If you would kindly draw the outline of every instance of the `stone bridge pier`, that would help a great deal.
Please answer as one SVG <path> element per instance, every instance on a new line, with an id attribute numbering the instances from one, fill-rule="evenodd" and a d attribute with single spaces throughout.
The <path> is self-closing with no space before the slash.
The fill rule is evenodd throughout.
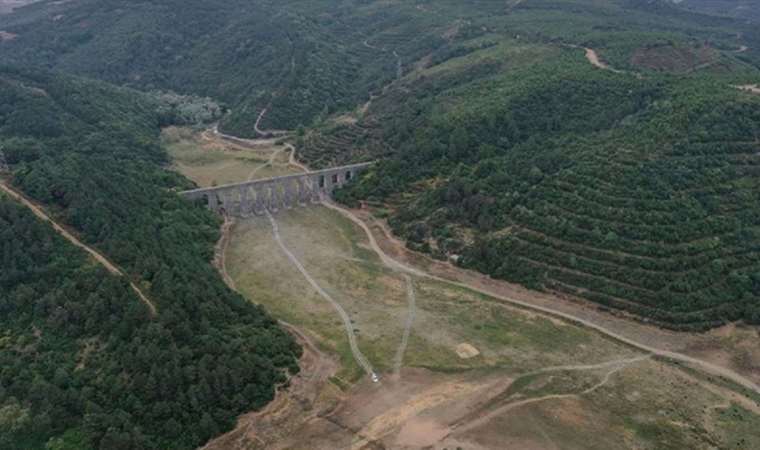
<path id="1" fill-rule="evenodd" d="M 239 216 L 262 215 L 267 211 L 273 212 L 298 206 L 320 202 L 322 198 L 331 196 L 333 190 L 357 178 L 360 173 L 368 168 L 373 163 L 363 163 L 328 169 L 278 177 L 192 190 L 179 193 L 184 197 L 191 200 L 203 200 L 211 210 Z"/>

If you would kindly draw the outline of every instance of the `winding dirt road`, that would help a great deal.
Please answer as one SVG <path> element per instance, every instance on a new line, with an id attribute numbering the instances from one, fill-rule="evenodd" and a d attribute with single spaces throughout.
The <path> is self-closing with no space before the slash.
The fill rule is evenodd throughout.
<path id="1" fill-rule="evenodd" d="M 287 247 L 284 243 L 279 232 L 279 228 L 276 221 L 269 211 L 265 211 L 272 226 L 275 241 L 291 262 L 298 270 L 312 287 L 316 291 L 326 300 L 329 302 L 338 313 L 343 323 L 349 343 L 351 351 L 356 361 L 373 381 L 377 381 L 377 376 L 368 360 L 362 353 L 359 348 L 351 319 L 341 305 L 320 286 L 308 272 L 298 259 Z"/>
<path id="2" fill-rule="evenodd" d="M 261 136 L 268 136 L 266 135 L 274 136 L 281 136 L 286 134 L 289 132 L 286 130 L 264 130 L 260 129 L 260 124 L 263 118 L 268 111 L 269 107 L 262 109 L 254 125 L 254 130 Z"/>
<path id="3" fill-rule="evenodd" d="M 760 386 L 749 379 L 730 369 L 678 352 L 657 348 L 649 344 L 639 342 L 589 320 L 561 311 L 501 295 L 491 290 L 440 277 L 403 264 L 387 255 L 378 244 L 372 232 L 365 222 L 348 210 L 329 202 L 323 202 L 325 206 L 340 213 L 361 227 L 367 235 L 372 249 L 378 254 L 382 261 L 410 274 L 449 284 L 483 294 L 513 305 L 541 313 L 548 316 L 560 318 L 568 321 L 594 330 L 612 339 L 648 353 L 668 359 L 691 365 L 709 374 L 727 379 L 760 395 Z"/>
<path id="4" fill-rule="evenodd" d="M 83 243 L 71 233 L 52 219 L 49 215 L 45 213 L 43 208 L 30 200 L 0 180 L 0 189 L 33 212 L 39 219 L 49 224 L 62 236 L 74 245 L 84 250 L 91 255 L 94 259 L 111 273 L 129 279 L 122 270 L 112 263 L 103 255 L 91 247 Z M 154 303 L 139 289 L 135 283 L 129 280 L 130 286 L 138 297 L 149 309 L 152 316 L 157 315 L 157 309 Z"/>
<path id="5" fill-rule="evenodd" d="M 296 147 L 289 143 L 285 143 L 285 146 L 289 148 L 291 151 L 289 159 L 289 164 L 294 167 L 295 167 L 304 172 L 309 172 L 309 169 L 303 164 L 296 160 Z"/>

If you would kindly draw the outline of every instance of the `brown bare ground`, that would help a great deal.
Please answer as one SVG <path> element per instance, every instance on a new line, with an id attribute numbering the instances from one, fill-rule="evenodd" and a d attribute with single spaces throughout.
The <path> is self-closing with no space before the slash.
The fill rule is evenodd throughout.
<path id="1" fill-rule="evenodd" d="M 760 94 L 760 85 L 756 84 L 747 84 L 745 85 L 741 85 L 735 86 L 736 88 L 753 93 L 758 94 Z"/>
<path id="2" fill-rule="evenodd" d="M 596 51 L 590 48 L 584 48 L 585 52 L 586 59 L 593 65 L 598 68 L 606 70 L 612 70 L 610 66 L 601 60 Z"/>
<path id="3" fill-rule="evenodd" d="M 0 30 L 0 42 L 9 41 L 11 41 L 17 38 L 19 36 L 16 34 L 5 31 Z"/>
<path id="4" fill-rule="evenodd" d="M 717 62 L 719 58 L 719 53 L 713 48 L 706 46 L 695 47 L 664 45 L 659 45 L 637 49 L 631 57 L 631 64 L 635 66 L 659 71 L 678 72 L 692 71 L 700 68 L 704 68 Z"/>

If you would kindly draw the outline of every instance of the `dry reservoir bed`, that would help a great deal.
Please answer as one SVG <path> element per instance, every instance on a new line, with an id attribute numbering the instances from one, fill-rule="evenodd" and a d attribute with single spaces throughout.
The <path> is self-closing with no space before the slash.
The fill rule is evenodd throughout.
<path id="1" fill-rule="evenodd" d="M 361 349 L 381 376 L 379 384 L 371 383 L 353 360 L 342 324 L 334 309 L 314 291 L 273 240 L 272 227 L 266 217 L 237 220 L 226 257 L 228 270 L 239 290 L 281 318 L 310 334 L 325 352 L 337 355 L 340 369 L 324 388 L 329 393 L 309 407 L 322 413 L 303 422 L 297 413 L 289 420 L 289 435 L 258 435 L 269 448 L 501 448 L 678 448 L 758 448 L 760 441 L 751 431 L 760 421 L 756 405 L 731 402 L 740 398 L 693 375 L 580 327 L 507 306 L 486 296 L 440 282 L 411 276 L 416 299 L 411 330 L 399 373 L 396 369 L 398 353 L 410 312 L 406 276 L 387 267 L 371 249 L 362 230 L 338 213 L 319 206 L 280 212 L 276 217 L 282 240 L 316 282 L 348 312 Z"/>
<path id="2" fill-rule="evenodd" d="M 234 220 L 229 241 L 220 258 L 237 289 L 246 297 L 265 306 L 274 316 L 293 325 L 306 350 L 302 371 L 266 410 L 244 416 L 235 430 L 209 444 L 209 449 L 380 449 L 601 449 L 632 448 L 655 449 L 760 448 L 760 411 L 757 404 L 696 373 L 653 358 L 578 326 L 505 305 L 493 298 L 446 283 L 400 273 L 386 266 L 372 249 L 363 230 L 335 211 L 315 206 L 284 211 L 274 215 L 282 242 L 316 284 L 346 312 L 359 347 L 381 379 L 373 384 L 352 356 L 343 321 L 330 303 L 314 289 L 274 239 L 272 226 L 266 217 Z M 289 149 L 270 140 L 249 141 L 248 145 L 227 141 L 210 131 L 170 128 L 162 135 L 178 170 L 203 186 L 281 175 L 300 170 L 288 165 Z M 751 342 L 736 330 L 723 330 L 734 345 Z M 709 345 L 691 349 L 701 356 L 713 355 Z"/>

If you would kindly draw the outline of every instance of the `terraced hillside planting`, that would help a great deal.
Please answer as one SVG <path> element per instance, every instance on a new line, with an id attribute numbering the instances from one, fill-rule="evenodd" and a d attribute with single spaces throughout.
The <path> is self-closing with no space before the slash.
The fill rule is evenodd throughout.
<path id="1" fill-rule="evenodd" d="M 601 70 L 587 63 L 581 50 L 548 45 L 532 46 L 510 40 L 411 74 L 373 102 L 365 119 L 384 124 L 382 132 L 363 135 L 378 156 L 387 155 L 384 148 L 395 148 L 395 154 L 342 197 L 348 201 L 362 198 L 384 202 L 393 209 L 391 223 L 413 248 L 442 257 L 457 255 L 461 264 L 532 287 L 585 297 L 606 307 L 630 311 L 649 320 L 681 329 L 703 329 L 741 318 L 757 323 L 760 272 L 757 229 L 758 147 L 760 96 L 731 87 L 732 77 L 694 76 L 678 78 Z"/>

